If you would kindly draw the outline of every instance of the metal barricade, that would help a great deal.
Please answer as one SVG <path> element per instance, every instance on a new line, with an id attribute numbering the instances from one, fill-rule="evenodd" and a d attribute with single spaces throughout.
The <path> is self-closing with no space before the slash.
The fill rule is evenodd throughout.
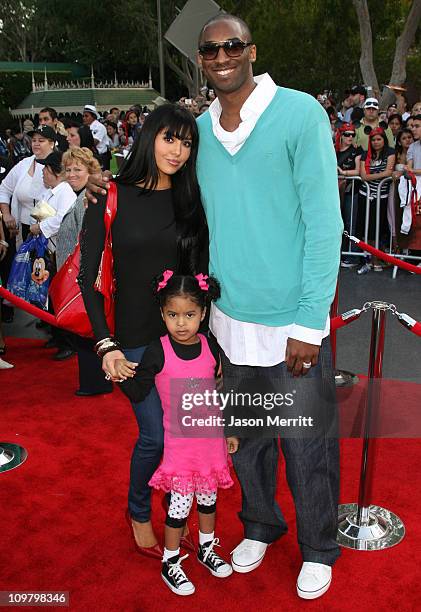
<path id="1" fill-rule="evenodd" d="M 396 259 L 402 259 L 412 261 L 416 261 L 421 262 L 421 255 L 410 255 L 408 249 L 405 249 L 406 253 L 401 254 L 393 252 L 393 240 L 392 231 L 391 231 L 388 253 L 393 255 Z M 379 211 L 379 207 L 380 191 L 381 186 L 384 182 L 393 180 L 391 178 L 386 178 L 381 181 L 378 188 L 377 201 L 377 211 Z M 394 265 L 392 274 L 392 278 L 395 279 L 397 275 L 398 267 Z M 376 227 L 376 248 L 378 248 L 378 239 L 377 224 Z M 400 228 L 395 228 L 397 232 Z M 393 210 L 393 214 L 395 214 L 395 210 Z M 396 202 L 393 206 L 396 207 Z M 376 222 L 378 218 L 377 215 Z M 399 204 L 400 207 L 400 201 Z"/>
<path id="2" fill-rule="evenodd" d="M 366 204 L 367 202 L 366 210 L 367 212 L 365 226 L 365 240 L 367 240 L 368 233 L 369 213 L 369 207 L 370 203 L 368 182 L 362 180 L 360 176 L 352 176 L 343 179 L 351 186 L 351 191 L 345 191 L 343 195 L 342 209 L 342 213 L 344 224 L 344 229 L 351 235 L 357 236 L 357 219 L 358 207 L 359 191 L 362 184 L 365 184 L 367 189 Z M 347 250 L 342 250 L 341 255 L 347 257 L 347 256 L 358 257 L 364 257 L 367 255 L 356 247 L 352 241 L 348 240 Z M 339 174 L 338 178 L 340 181 L 343 177 Z M 350 210 L 347 209 L 350 202 Z"/>
<path id="3" fill-rule="evenodd" d="M 376 249 L 381 249 L 397 258 L 411 261 L 412 260 L 421 262 L 421 256 L 417 255 L 409 255 L 406 249 L 406 253 L 398 254 L 394 253 L 392 229 L 389 224 L 390 239 L 388 248 L 386 248 L 380 243 L 381 219 L 381 206 L 388 206 L 388 198 L 381 198 L 381 191 L 383 186 L 387 183 L 392 183 L 392 177 L 387 177 L 382 179 L 377 186 L 376 196 L 370 196 L 369 182 L 362 180 L 360 176 L 354 176 L 344 178 L 351 186 L 351 191 L 345 192 L 343 196 L 342 211 L 345 229 L 348 233 L 368 242 L 370 226 L 370 210 L 372 206 L 376 206 L 375 225 L 375 232 L 374 245 Z M 366 185 L 366 203 L 364 236 L 359 235 L 357 228 L 357 219 L 359 200 L 359 192 L 362 184 Z M 341 257 L 366 257 L 368 254 L 353 246 L 352 241 L 348 240 L 347 248 L 341 251 Z M 393 269 L 392 277 L 396 279 L 397 269 L 395 265 Z M 341 180 L 343 176 L 339 175 L 337 179 Z M 350 203 L 351 210 L 346 210 Z"/>

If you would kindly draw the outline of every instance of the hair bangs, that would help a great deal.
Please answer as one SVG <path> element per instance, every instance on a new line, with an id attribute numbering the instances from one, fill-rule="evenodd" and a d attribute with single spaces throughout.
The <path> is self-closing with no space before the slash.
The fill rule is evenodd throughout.
<path id="1" fill-rule="evenodd" d="M 192 124 L 192 122 L 188 121 L 186 117 L 181 117 L 174 113 L 169 119 L 167 125 L 163 125 L 162 129 L 165 130 L 168 136 L 177 138 L 179 140 L 191 140 L 195 145 L 197 141 L 197 131 Z M 192 116 L 192 120 L 195 121 L 193 117 Z"/>

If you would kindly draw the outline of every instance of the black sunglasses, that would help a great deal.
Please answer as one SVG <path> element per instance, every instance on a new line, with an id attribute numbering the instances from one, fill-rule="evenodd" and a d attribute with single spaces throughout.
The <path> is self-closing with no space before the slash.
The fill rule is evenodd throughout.
<path id="1" fill-rule="evenodd" d="M 199 53 L 204 60 L 213 60 L 217 58 L 220 48 L 224 49 L 225 54 L 229 57 L 233 58 L 241 56 L 247 47 L 253 44 L 252 42 L 247 42 L 247 43 L 235 38 L 219 43 L 208 42 L 199 47 Z"/>
<path id="2" fill-rule="evenodd" d="M 355 136 L 355 132 L 343 132 L 343 136 L 348 137 L 352 137 L 350 136 L 354 137 Z"/>

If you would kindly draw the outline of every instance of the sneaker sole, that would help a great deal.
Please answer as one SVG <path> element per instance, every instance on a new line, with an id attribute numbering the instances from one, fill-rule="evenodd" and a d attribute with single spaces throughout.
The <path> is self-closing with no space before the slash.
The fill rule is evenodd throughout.
<path id="1" fill-rule="evenodd" d="M 250 572 L 259 567 L 263 560 L 265 555 L 266 551 L 265 552 L 259 560 L 252 564 L 246 566 L 242 566 L 238 565 L 232 560 L 231 563 L 233 570 L 239 573 L 246 573 Z"/>
<path id="2" fill-rule="evenodd" d="M 218 578 L 225 578 L 229 576 L 233 573 L 233 568 L 229 565 L 227 564 L 228 569 L 227 570 L 228 573 L 223 573 L 225 574 L 218 573 L 212 570 L 203 562 L 199 559 L 197 559 L 199 563 L 203 565 L 212 575 Z"/>
<path id="3" fill-rule="evenodd" d="M 300 598 L 306 599 L 308 600 L 315 599 L 321 596 L 325 593 L 326 593 L 330 586 L 332 580 L 328 580 L 330 581 L 324 586 L 316 591 L 303 591 L 299 589 L 298 584 L 297 587 L 297 593 Z"/>
<path id="4" fill-rule="evenodd" d="M 196 589 L 193 585 L 192 590 L 186 591 L 182 591 L 178 590 L 169 583 L 165 577 L 161 574 L 161 578 L 172 592 L 178 595 L 183 596 L 188 596 L 194 594 L 195 590 Z"/>

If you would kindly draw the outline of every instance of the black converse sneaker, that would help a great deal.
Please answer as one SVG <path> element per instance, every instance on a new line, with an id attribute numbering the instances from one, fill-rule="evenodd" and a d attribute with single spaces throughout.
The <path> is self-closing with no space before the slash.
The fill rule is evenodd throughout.
<path id="1" fill-rule="evenodd" d="M 181 566 L 181 562 L 188 557 L 188 553 L 181 558 L 177 555 L 162 563 L 162 568 L 161 575 L 163 580 L 173 593 L 184 596 L 192 595 L 195 591 L 194 585 L 190 582 Z"/>
<path id="2" fill-rule="evenodd" d="M 197 557 L 200 563 L 206 567 L 210 571 L 213 576 L 224 578 L 232 574 L 233 570 L 230 564 L 226 562 L 213 550 L 214 546 L 219 546 L 219 539 L 217 538 L 198 546 L 198 553 Z"/>

